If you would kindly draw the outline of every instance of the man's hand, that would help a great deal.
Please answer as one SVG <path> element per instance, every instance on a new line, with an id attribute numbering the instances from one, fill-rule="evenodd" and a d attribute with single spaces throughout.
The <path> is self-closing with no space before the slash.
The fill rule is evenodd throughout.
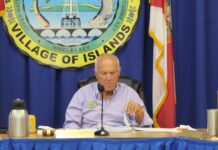
<path id="1" fill-rule="evenodd" d="M 127 105 L 126 112 L 129 114 L 135 114 L 135 119 L 138 124 L 142 124 L 141 123 L 144 117 L 144 107 L 139 105 L 138 103 L 132 100 L 130 100 Z"/>

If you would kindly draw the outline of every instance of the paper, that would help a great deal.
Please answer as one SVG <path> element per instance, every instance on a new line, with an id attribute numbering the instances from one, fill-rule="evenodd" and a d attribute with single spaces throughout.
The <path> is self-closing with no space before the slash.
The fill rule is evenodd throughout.
<path id="1" fill-rule="evenodd" d="M 49 126 L 40 125 L 39 124 L 38 129 L 47 130 L 55 130 L 55 129 Z"/>
<path id="2" fill-rule="evenodd" d="M 134 127 L 134 130 L 138 131 L 151 132 L 182 132 L 179 130 L 176 129 L 178 128 L 148 128 Z"/>
<path id="3" fill-rule="evenodd" d="M 126 132 L 134 130 L 133 129 L 132 127 L 122 126 L 116 127 L 108 126 L 104 126 L 104 129 L 110 132 Z"/>
<path id="4" fill-rule="evenodd" d="M 91 129 L 57 129 L 55 132 L 55 137 L 58 138 L 90 138 L 94 137 L 94 134 L 95 130 Z"/>
<path id="5" fill-rule="evenodd" d="M 180 129 L 181 129 L 184 130 L 182 129 L 188 130 L 197 131 L 197 130 L 188 125 L 181 125 L 177 128 Z"/>

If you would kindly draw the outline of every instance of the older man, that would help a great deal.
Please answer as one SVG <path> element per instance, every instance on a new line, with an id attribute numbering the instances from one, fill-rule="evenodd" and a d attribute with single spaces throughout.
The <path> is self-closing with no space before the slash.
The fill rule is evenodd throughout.
<path id="1" fill-rule="evenodd" d="M 104 117 L 103 119 L 104 125 L 111 126 L 125 126 L 124 117 L 126 113 L 134 117 L 134 125 L 139 126 L 152 126 L 152 121 L 147 112 L 143 102 L 140 98 L 136 91 L 127 85 L 123 83 L 118 82 L 119 76 L 121 71 L 118 58 L 114 55 L 109 54 L 105 54 L 97 58 L 95 65 L 95 75 L 97 80 L 100 84 L 104 86 L 103 96 L 104 100 Z M 97 88 L 98 82 L 93 82 L 79 89 L 75 94 L 70 102 L 66 112 L 64 127 L 67 128 L 96 128 L 101 122 L 101 96 Z"/>

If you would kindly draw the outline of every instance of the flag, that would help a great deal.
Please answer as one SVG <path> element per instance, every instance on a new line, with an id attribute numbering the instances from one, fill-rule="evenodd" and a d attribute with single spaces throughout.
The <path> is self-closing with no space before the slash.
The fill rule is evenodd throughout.
<path id="1" fill-rule="evenodd" d="M 172 36 L 171 11 L 170 0 L 150 0 L 150 15 L 149 30 L 149 34 L 152 38 L 154 42 L 153 49 L 153 75 L 152 92 L 153 114 L 153 121 L 155 127 L 159 127 L 168 128 L 175 127 L 176 114 L 175 109 L 175 95 L 174 64 L 172 40 Z"/>
<path id="2" fill-rule="evenodd" d="M 5 12 L 4 13 L 5 9 L 4 0 L 0 0 L 0 16 L 3 16 Z"/>

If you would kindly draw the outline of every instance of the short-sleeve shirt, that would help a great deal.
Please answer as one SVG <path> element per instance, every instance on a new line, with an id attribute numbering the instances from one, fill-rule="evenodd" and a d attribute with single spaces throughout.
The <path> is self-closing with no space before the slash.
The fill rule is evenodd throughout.
<path id="1" fill-rule="evenodd" d="M 101 95 L 98 90 L 97 86 L 98 82 L 94 82 L 80 88 L 74 95 L 70 102 L 66 111 L 65 117 L 64 128 L 71 128 L 75 129 L 82 128 L 97 128 L 97 126 L 101 124 L 101 111 L 102 99 Z M 140 106 L 144 106 L 144 118 L 139 126 L 151 126 L 153 122 L 148 114 L 143 102 L 140 98 L 136 91 L 127 85 L 123 83 L 118 82 L 116 87 L 112 95 L 109 99 L 103 101 L 103 121 L 104 125 L 111 126 L 125 126 L 124 117 L 124 112 L 125 114 L 127 104 L 129 100 L 133 100 L 137 102 Z"/>

